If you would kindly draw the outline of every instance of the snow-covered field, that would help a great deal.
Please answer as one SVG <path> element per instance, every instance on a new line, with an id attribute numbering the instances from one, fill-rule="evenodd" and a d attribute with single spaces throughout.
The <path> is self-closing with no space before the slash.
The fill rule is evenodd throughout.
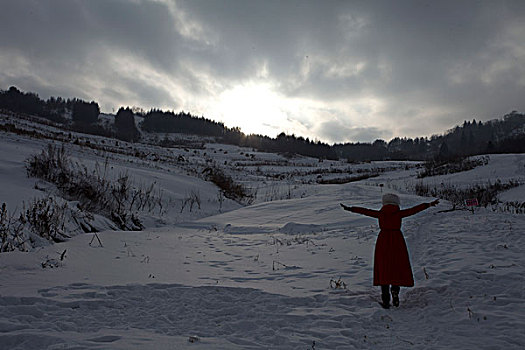
<path id="1" fill-rule="evenodd" d="M 523 349 L 525 345 L 525 216 L 486 208 L 442 212 L 452 207 L 446 202 L 405 220 L 402 228 L 409 248 L 416 286 L 401 289 L 401 307 L 385 310 L 378 305 L 379 289 L 372 286 L 373 251 L 378 229 L 375 220 L 341 210 L 339 203 L 379 208 L 383 191 L 397 191 L 405 208 L 427 200 L 404 191 L 417 181 L 414 165 L 383 162 L 355 165 L 302 158 L 287 159 L 279 155 L 261 153 L 228 145 L 206 144 L 200 149 L 130 145 L 120 142 L 121 153 L 67 144 L 71 157 L 90 167 L 107 159 L 115 172 L 127 171 L 138 183 L 156 181 L 166 200 L 166 211 L 145 217 L 146 230 L 136 232 L 108 230 L 97 233 L 101 246 L 93 233 L 79 234 L 66 242 L 39 247 L 30 252 L 0 253 L 0 349 L 479 349 Z M 50 140 L 0 133 L 0 199 L 13 213 L 34 197 L 47 195 L 34 178 L 27 178 L 23 160 L 41 150 Z M 437 184 L 445 182 L 461 185 L 488 181 L 525 180 L 525 155 L 491 155 L 488 165 L 461 173 L 425 179 Z M 218 188 L 198 177 L 201 169 L 212 162 L 222 165 L 233 178 L 258 191 L 252 205 L 242 205 L 230 200 L 219 203 Z M 336 170 L 386 168 L 379 177 L 340 185 L 317 185 L 318 176 L 345 177 Z M 200 193 L 202 209 L 181 210 L 181 202 L 191 190 Z M 523 202 L 523 185 L 500 195 L 501 200 Z M 106 147 L 113 141 L 91 137 L 91 143 L 104 141 Z M 150 154 L 147 158 L 133 156 L 137 150 Z M 43 262 L 54 262 L 55 268 L 42 268 Z M 131 153 L 122 151 L 133 146 Z"/>

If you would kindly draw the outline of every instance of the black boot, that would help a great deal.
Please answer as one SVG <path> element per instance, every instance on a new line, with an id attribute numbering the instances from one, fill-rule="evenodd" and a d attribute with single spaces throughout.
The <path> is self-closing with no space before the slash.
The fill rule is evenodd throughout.
<path id="1" fill-rule="evenodd" d="M 398 307 L 399 305 L 399 295 L 400 287 L 398 286 L 394 286 L 394 284 L 391 288 L 392 298 L 392 302 L 395 307 Z"/>
<path id="2" fill-rule="evenodd" d="M 382 285 L 381 287 L 382 295 L 381 293 L 382 302 L 380 303 L 382 307 L 386 309 L 390 308 L 390 290 L 389 292 L 390 286 L 388 285 Z"/>

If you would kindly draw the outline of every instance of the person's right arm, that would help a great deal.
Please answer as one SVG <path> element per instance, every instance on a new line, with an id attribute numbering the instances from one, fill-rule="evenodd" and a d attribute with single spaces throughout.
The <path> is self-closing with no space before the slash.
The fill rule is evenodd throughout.
<path id="1" fill-rule="evenodd" d="M 341 204 L 344 210 L 350 211 L 356 213 L 367 216 L 377 218 L 379 217 L 379 211 L 361 207 L 353 206 L 350 207 L 343 204 Z"/>

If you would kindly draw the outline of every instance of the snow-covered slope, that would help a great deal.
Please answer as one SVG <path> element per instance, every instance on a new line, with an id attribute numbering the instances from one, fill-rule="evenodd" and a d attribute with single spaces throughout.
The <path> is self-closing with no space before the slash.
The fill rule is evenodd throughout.
<path id="1" fill-rule="evenodd" d="M 114 170 L 127 170 L 138 182 L 156 180 L 174 207 L 165 215 L 152 214 L 144 232 L 108 231 L 78 235 L 63 243 L 40 247 L 31 252 L 0 253 L 0 349 L 383 349 L 522 349 L 525 345 L 524 238 L 525 216 L 483 208 L 442 212 L 452 207 L 446 202 L 405 220 L 402 228 L 409 248 L 416 284 L 414 288 L 401 288 L 401 307 L 385 310 L 378 306 L 379 289 L 372 286 L 373 251 L 378 229 L 375 220 L 341 210 L 339 203 L 379 208 L 382 192 L 397 189 L 404 208 L 428 200 L 404 191 L 415 179 L 416 169 L 400 167 L 372 179 L 340 185 L 320 185 L 315 182 L 319 169 L 347 169 L 348 164 L 284 158 L 223 145 L 205 145 L 205 149 L 160 149 L 143 145 L 131 146 L 153 155 L 187 159 L 183 164 L 135 158 L 130 155 L 102 154 L 92 148 L 68 146 L 74 158 L 90 166 L 108 157 Z M 43 148 L 47 142 L 5 133 L 1 134 L 0 199 L 12 208 L 42 193 L 25 174 L 24 159 Z M 197 177 L 192 168 L 210 158 L 218 164 L 231 164 L 225 168 L 234 177 L 254 187 L 259 182 L 259 199 L 245 207 L 231 201 L 219 209 L 216 186 Z M 508 173 L 512 179 L 524 179 L 520 166 L 525 160 L 523 155 L 497 155 L 486 166 L 434 180 L 462 184 L 471 181 L 494 181 Z M 201 210 L 182 211 L 179 202 L 193 188 L 203 197 Z M 272 174 L 282 172 L 285 176 L 266 176 L 266 170 L 257 171 L 263 161 L 271 162 Z M 255 165 L 236 166 L 243 158 Z M 355 167 L 388 167 L 372 163 Z M 271 189 L 267 197 L 260 195 L 264 188 Z M 515 194 L 503 193 L 511 199 L 516 200 Z M 344 176 L 332 170 L 331 175 Z"/>

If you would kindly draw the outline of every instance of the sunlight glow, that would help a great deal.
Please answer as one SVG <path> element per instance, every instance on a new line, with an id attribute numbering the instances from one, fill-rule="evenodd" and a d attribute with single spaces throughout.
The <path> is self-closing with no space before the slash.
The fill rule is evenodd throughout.
<path id="1" fill-rule="evenodd" d="M 254 83 L 250 83 L 236 86 L 221 93 L 218 99 L 218 104 L 216 108 L 216 113 L 226 126 L 233 127 L 238 125 L 245 134 L 265 134 L 274 137 L 287 128 L 287 102 L 281 97 L 273 91 L 270 84 L 262 83 Z"/>

